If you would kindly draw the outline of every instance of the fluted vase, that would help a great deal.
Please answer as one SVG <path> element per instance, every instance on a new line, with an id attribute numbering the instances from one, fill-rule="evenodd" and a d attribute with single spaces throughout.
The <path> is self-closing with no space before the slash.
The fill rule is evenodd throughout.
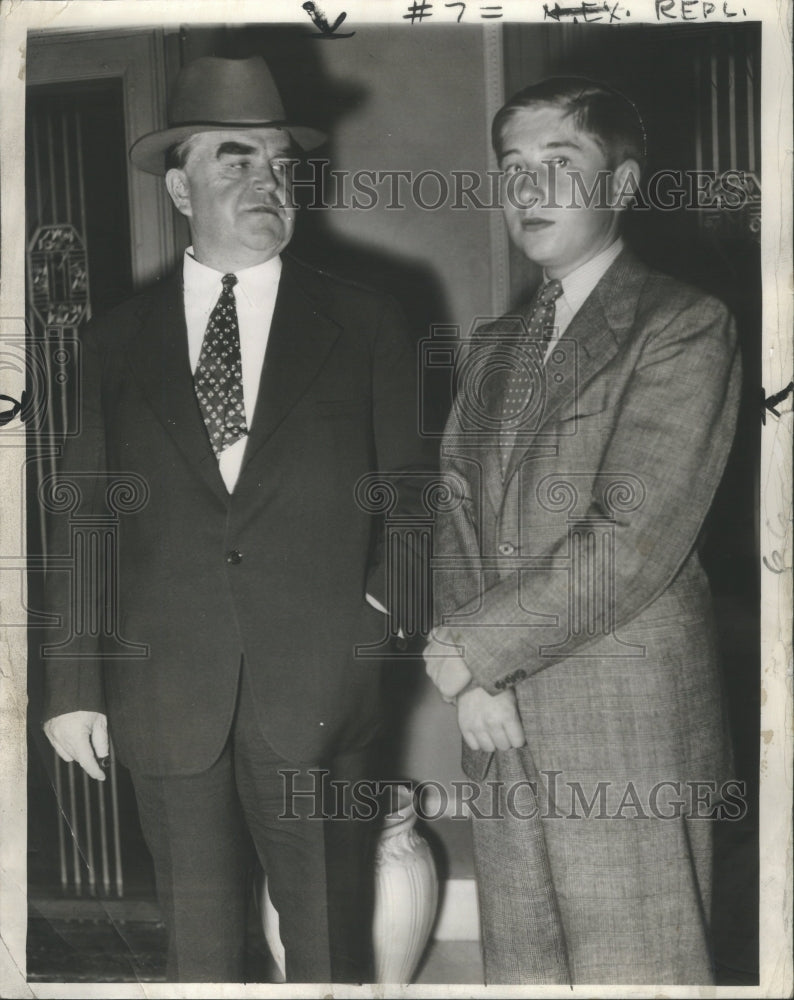
<path id="1" fill-rule="evenodd" d="M 398 809 L 386 816 L 376 852 L 375 891 L 375 909 L 373 925 L 373 943 L 375 963 L 375 978 L 378 983 L 410 983 L 424 951 L 435 920 L 438 902 L 438 878 L 430 847 L 415 828 L 417 818 L 410 789 L 400 786 L 397 790 Z"/>
<path id="2" fill-rule="evenodd" d="M 386 815 L 376 851 L 375 864 L 375 895 L 372 933 L 376 983 L 410 983 L 426 946 L 435 920 L 438 903 L 438 879 L 434 861 L 428 844 L 415 828 L 417 817 L 410 788 L 400 785 L 396 790 L 397 809 Z M 285 977 L 285 955 L 279 932 L 279 917 L 270 899 L 265 878 L 261 887 L 261 916 L 264 933 L 275 963 L 277 981 L 283 982 Z"/>

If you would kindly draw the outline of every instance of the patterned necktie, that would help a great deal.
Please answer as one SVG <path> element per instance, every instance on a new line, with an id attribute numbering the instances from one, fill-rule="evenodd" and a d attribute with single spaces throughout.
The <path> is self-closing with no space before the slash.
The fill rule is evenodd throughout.
<path id="1" fill-rule="evenodd" d="M 534 427 L 533 388 L 539 391 L 544 350 L 537 351 L 538 342 L 545 346 L 554 336 L 555 301 L 563 294 L 563 286 L 557 278 L 543 284 L 533 299 L 527 314 L 527 336 L 512 346 L 515 356 L 515 363 L 507 380 L 502 411 L 502 429 L 499 440 L 503 472 L 506 468 L 508 459 L 519 431 L 529 431 Z"/>
<path id="2" fill-rule="evenodd" d="M 235 299 L 233 289 L 238 280 L 234 274 L 225 274 L 222 279 L 223 288 L 209 319 L 194 377 L 195 391 L 214 452 L 219 457 L 222 452 L 248 433 L 245 415 L 239 331 Z"/>

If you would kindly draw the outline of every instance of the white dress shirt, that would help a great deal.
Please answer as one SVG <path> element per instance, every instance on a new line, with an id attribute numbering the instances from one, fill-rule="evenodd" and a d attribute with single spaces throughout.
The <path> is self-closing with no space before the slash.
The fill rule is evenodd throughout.
<path id="1" fill-rule="evenodd" d="M 545 363 L 555 344 L 564 334 L 576 314 L 597 284 L 624 248 L 624 242 L 619 236 L 610 246 L 561 279 L 563 292 L 556 302 L 553 337 L 549 343 L 544 358 Z M 544 271 L 543 282 L 550 280 Z"/>
<path id="2" fill-rule="evenodd" d="M 244 405 L 247 426 L 250 432 L 254 415 L 263 363 L 273 315 L 281 272 L 281 259 L 277 256 L 261 264 L 234 272 L 238 280 L 232 291 L 235 297 L 239 329 Z M 222 290 L 222 273 L 197 262 L 190 246 L 184 256 L 184 303 L 191 371 L 195 374 L 208 321 Z M 229 493 L 233 492 L 240 472 L 247 440 L 247 435 L 224 450 L 219 457 L 220 472 Z"/>

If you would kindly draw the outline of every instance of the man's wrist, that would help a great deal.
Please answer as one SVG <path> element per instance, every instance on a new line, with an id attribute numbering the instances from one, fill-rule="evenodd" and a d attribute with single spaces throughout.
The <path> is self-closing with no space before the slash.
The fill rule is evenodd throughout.
<path id="1" fill-rule="evenodd" d="M 465 687 L 460 690 L 449 702 L 456 705 L 458 700 L 460 696 L 466 693 L 471 690 L 480 686 L 478 682 L 473 678 L 472 678 Z"/>

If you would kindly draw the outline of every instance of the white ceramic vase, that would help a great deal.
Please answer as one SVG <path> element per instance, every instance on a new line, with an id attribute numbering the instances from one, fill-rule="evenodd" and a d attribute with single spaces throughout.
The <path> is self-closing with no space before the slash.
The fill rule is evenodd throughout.
<path id="1" fill-rule="evenodd" d="M 417 818 L 410 789 L 402 786 L 397 789 L 398 809 L 386 816 L 376 852 L 375 885 L 375 908 L 373 926 L 373 940 L 376 983 L 410 983 L 423 953 L 435 920 L 438 902 L 438 877 L 430 848 L 415 828 Z"/>
<path id="2" fill-rule="evenodd" d="M 373 928 L 373 943 L 376 983 L 410 983 L 424 951 L 435 920 L 438 903 L 438 877 L 430 848 L 415 828 L 417 818 L 410 789 L 404 785 L 396 788 L 397 809 L 386 815 L 376 851 L 375 866 L 375 894 Z M 270 899 L 265 878 L 263 887 L 261 913 L 263 930 L 277 969 L 278 980 L 284 982 L 285 955 L 279 932 L 279 917 Z"/>
<path id="3" fill-rule="evenodd" d="M 260 913 L 264 935 L 275 966 L 275 978 L 277 982 L 284 983 L 286 978 L 285 950 L 279 932 L 279 915 L 270 898 L 266 876 L 264 876 L 261 886 L 261 897 Z"/>

